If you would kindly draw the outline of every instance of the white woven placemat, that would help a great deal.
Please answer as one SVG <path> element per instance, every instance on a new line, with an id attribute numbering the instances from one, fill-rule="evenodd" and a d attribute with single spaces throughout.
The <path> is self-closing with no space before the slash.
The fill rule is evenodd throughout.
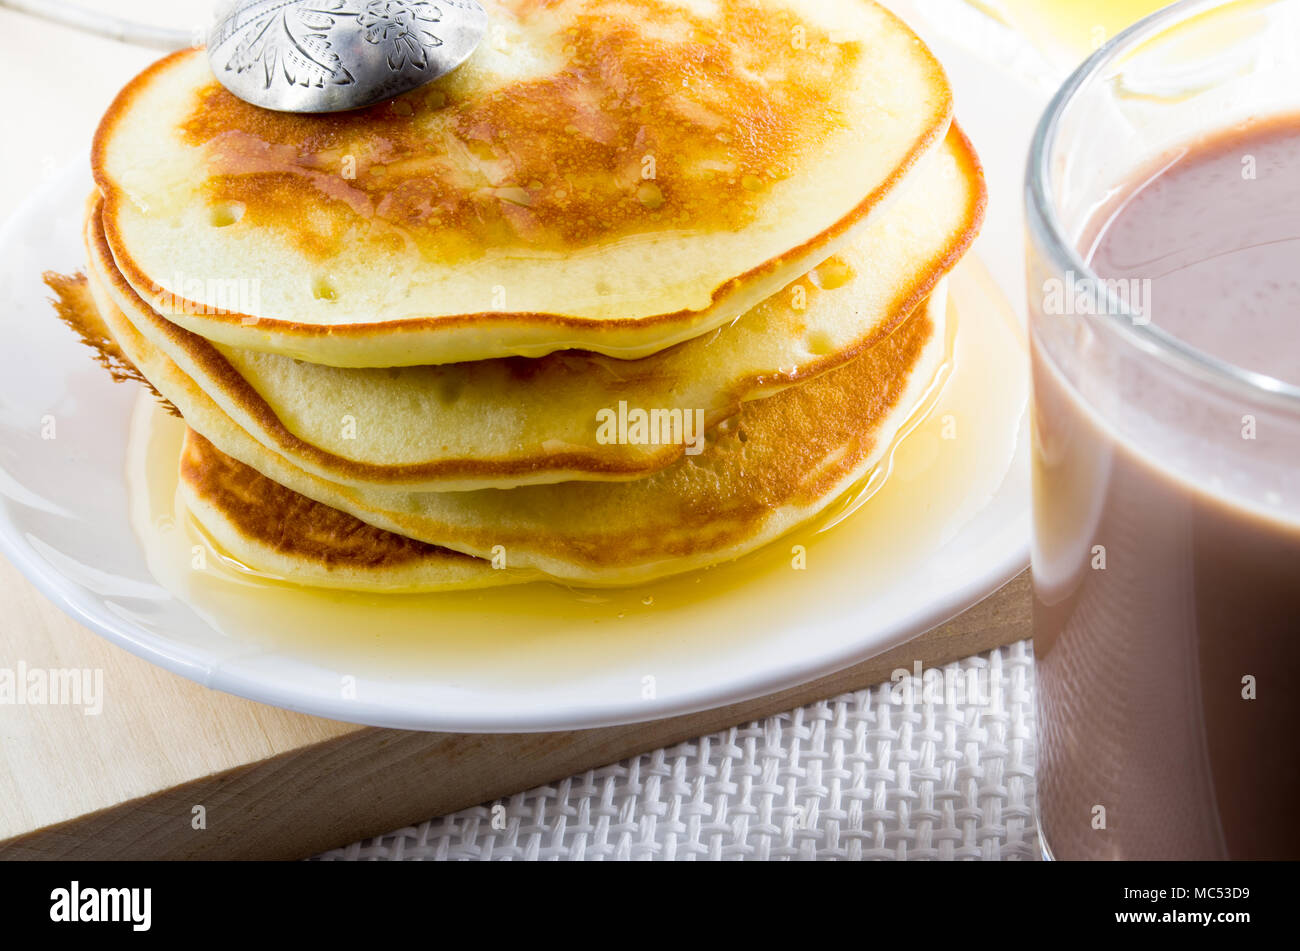
<path id="1" fill-rule="evenodd" d="M 770 859 L 1037 859 L 1039 854 L 1034 818 L 1034 673 L 1030 642 L 1021 642 L 906 680 L 848 694 L 598 769 L 318 856 L 330 860 L 505 859 L 595 860 Z"/>

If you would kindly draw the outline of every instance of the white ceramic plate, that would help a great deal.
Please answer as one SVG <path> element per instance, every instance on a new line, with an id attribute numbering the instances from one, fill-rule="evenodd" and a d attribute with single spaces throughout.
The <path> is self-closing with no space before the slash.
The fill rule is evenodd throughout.
<path id="1" fill-rule="evenodd" d="M 385 644 L 387 602 L 380 596 L 347 598 L 339 608 L 355 627 L 355 638 L 316 644 L 282 636 L 281 613 L 263 611 L 236 586 L 222 589 L 216 601 L 191 602 L 157 579 L 130 524 L 126 473 L 128 434 L 139 387 L 113 384 L 52 312 L 41 276 L 44 270 L 76 271 L 84 264 L 79 237 L 88 172 L 75 167 L 38 193 L 0 231 L 0 275 L 7 303 L 0 316 L 5 347 L 0 350 L 0 550 L 61 609 L 130 652 L 207 686 L 270 704 L 334 719 L 410 729 L 507 732 L 571 729 L 654 719 L 752 698 L 830 673 L 904 642 L 970 607 L 1022 570 L 1028 560 L 1029 492 L 1023 421 L 1017 413 L 997 422 L 1017 434 L 1016 460 L 924 503 L 915 513 L 870 514 L 894 497 L 918 502 L 910 470 L 900 466 L 877 497 L 810 548 L 808 571 L 776 570 L 769 555 L 761 572 L 708 572 L 671 586 L 651 605 L 636 601 L 618 618 L 589 598 L 554 588 L 539 596 L 545 618 L 527 615 L 528 596 L 490 592 L 458 597 L 455 612 L 430 612 L 428 637 Z M 993 165 L 1006 135 L 967 107 L 964 121 L 989 165 L 995 205 L 979 250 L 1010 301 L 1020 299 L 1019 195 L 998 193 L 998 180 L 1018 178 L 1020 153 L 1013 171 Z M 903 446 L 932 467 L 938 450 L 919 429 Z M 1024 375 L 1023 360 L 1010 352 L 1000 373 Z"/>

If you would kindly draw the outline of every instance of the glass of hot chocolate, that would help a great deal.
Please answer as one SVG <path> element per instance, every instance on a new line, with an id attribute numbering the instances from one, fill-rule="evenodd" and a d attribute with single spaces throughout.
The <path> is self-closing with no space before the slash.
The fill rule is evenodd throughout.
<path id="1" fill-rule="evenodd" d="M 1300 858 L 1300 0 L 1186 0 L 1144 20 L 1100 50 L 1061 88 L 1037 131 L 1028 167 L 1028 282 L 1033 383 L 1035 651 L 1039 702 L 1038 822 L 1045 854 L 1059 859 Z"/>

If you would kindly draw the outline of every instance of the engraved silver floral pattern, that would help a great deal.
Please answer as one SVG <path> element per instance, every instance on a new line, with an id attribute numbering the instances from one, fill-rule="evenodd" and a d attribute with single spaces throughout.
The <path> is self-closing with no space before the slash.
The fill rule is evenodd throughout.
<path id="1" fill-rule="evenodd" d="M 427 67 L 427 51 L 442 45 L 442 40 L 428 28 L 441 21 L 441 11 L 431 2 L 405 2 L 401 0 L 370 0 L 358 17 L 357 21 L 367 42 L 384 46 L 389 67 L 395 70 L 403 68 L 408 62 L 421 70 Z"/>
<path id="2" fill-rule="evenodd" d="M 334 111 L 384 99 L 449 72 L 466 59 L 487 29 L 487 16 L 481 5 L 473 0 L 247 0 L 237 4 L 211 32 L 207 50 L 219 80 L 238 96 L 259 105 L 293 111 Z"/>
<path id="3" fill-rule="evenodd" d="M 239 26 L 242 35 L 226 63 L 225 69 L 240 73 L 251 69 L 260 70 L 265 88 L 269 88 L 280 72 L 290 85 L 321 86 L 326 83 L 347 84 L 354 82 L 353 74 L 342 65 L 338 53 L 334 51 L 328 33 L 337 23 L 339 15 L 347 15 L 345 9 L 346 0 L 317 0 L 305 2 L 284 2 L 263 4 L 250 10 L 251 18 Z"/>

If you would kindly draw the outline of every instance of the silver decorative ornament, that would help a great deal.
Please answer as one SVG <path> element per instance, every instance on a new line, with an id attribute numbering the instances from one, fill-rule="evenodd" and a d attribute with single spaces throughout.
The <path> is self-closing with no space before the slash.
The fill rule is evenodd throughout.
<path id="1" fill-rule="evenodd" d="M 215 76 L 234 96 L 271 110 L 306 113 L 336 112 L 364 107 L 418 87 L 451 72 L 468 58 L 487 31 L 488 15 L 476 0 L 237 0 L 222 11 L 208 37 L 208 54 Z"/>

